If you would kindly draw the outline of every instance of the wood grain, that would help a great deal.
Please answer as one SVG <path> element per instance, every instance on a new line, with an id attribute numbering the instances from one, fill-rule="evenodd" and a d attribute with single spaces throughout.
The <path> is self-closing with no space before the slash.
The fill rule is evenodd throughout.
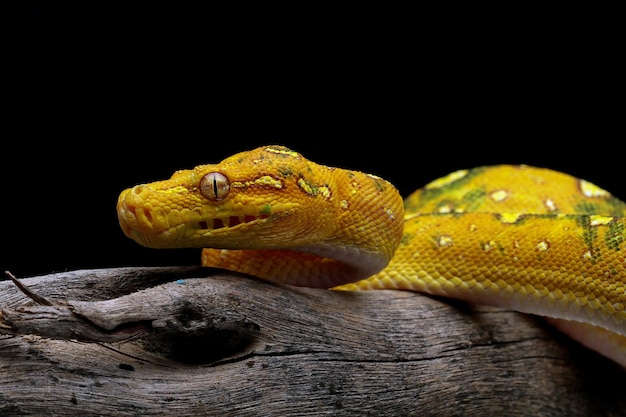
<path id="1" fill-rule="evenodd" d="M 538 318 L 499 309 L 461 304 L 404 291 L 337 292 L 284 286 L 208 269 L 175 267 L 169 268 L 127 268 L 74 271 L 24 279 L 21 283 L 53 305 L 37 305 L 8 281 L 0 282 L 0 362 L 0 415 L 102 415 L 253 416 L 272 415 L 395 416 L 399 415 L 626 416 L 626 398 L 623 393 L 624 370 L 557 333 Z"/>

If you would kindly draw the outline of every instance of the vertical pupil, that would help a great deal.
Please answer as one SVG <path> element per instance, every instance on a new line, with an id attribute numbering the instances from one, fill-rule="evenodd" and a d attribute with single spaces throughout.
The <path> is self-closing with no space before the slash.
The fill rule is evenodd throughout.
<path id="1" fill-rule="evenodd" d="M 202 177 L 199 186 L 200 191 L 202 195 L 206 198 L 210 200 L 217 201 L 221 200 L 226 197 L 229 191 L 230 187 L 227 179 L 223 174 L 212 172 L 214 173 L 209 173 Z"/>

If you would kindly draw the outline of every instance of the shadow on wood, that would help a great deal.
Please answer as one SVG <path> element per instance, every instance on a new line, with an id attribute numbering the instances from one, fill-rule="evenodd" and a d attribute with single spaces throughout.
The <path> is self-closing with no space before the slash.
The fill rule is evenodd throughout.
<path id="1" fill-rule="evenodd" d="M 174 267 L 83 270 L 24 279 L 21 283 L 53 305 L 37 305 L 9 281 L 0 282 L 0 336 L 0 415 L 173 415 L 182 416 L 213 415 L 227 416 L 292 415 L 423 415 L 626 416 L 626 398 L 621 385 L 626 373 L 611 362 L 565 338 L 538 319 L 510 311 L 453 302 L 404 291 L 339 292 L 283 286 L 207 269 Z"/>

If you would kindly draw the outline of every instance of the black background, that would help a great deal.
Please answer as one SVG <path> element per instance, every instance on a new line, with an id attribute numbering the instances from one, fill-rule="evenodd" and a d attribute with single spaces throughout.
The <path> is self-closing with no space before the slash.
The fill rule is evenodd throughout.
<path id="1" fill-rule="evenodd" d="M 266 144 L 284 144 L 319 162 L 375 173 L 395 183 L 404 195 L 449 171 L 485 164 L 524 163 L 565 171 L 596 183 L 624 200 L 626 193 L 624 186 L 623 69 L 611 22 L 598 22 L 586 10 L 491 10 L 363 8 L 277 8 L 235 6 L 231 9 L 178 7 L 157 9 L 86 6 L 67 8 L 33 5 L 17 12 L 5 55 L 3 144 L 2 197 L 3 246 L 0 267 L 22 277 L 66 270 L 115 266 L 198 264 L 198 250 L 155 250 L 142 248 L 124 236 L 118 226 L 114 205 L 120 191 L 131 185 L 169 177 L 174 170 L 221 160 L 232 153 Z"/>

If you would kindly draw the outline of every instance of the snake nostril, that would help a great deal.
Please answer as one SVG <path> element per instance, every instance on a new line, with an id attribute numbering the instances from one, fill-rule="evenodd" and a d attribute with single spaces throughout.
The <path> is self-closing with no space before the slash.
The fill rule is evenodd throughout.
<path id="1" fill-rule="evenodd" d="M 142 193 L 146 187 L 142 185 L 139 185 L 132 188 L 133 195 L 134 194 L 138 195 Z"/>

